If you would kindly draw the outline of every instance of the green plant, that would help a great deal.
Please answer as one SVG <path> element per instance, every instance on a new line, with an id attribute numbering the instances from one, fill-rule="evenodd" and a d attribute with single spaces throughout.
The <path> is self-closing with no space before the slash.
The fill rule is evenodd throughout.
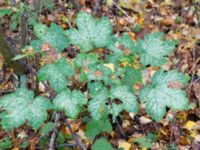
<path id="1" fill-rule="evenodd" d="M 186 92 L 181 87 L 187 85 L 188 81 L 188 76 L 175 70 L 165 71 L 162 69 L 158 69 L 151 79 L 151 83 L 142 83 L 142 71 L 147 69 L 149 65 L 161 68 L 166 62 L 168 57 L 176 47 L 177 41 L 164 39 L 164 34 L 160 32 L 154 32 L 135 42 L 131 38 L 127 33 L 123 33 L 121 37 L 115 37 L 112 33 L 112 26 L 109 18 L 102 18 L 98 20 L 90 14 L 81 12 L 77 15 L 76 22 L 78 28 L 72 28 L 64 32 L 58 25 L 54 24 L 49 27 L 40 23 L 34 23 L 34 32 L 37 38 L 36 40 L 30 42 L 30 46 L 32 46 L 35 51 L 45 55 L 41 49 L 41 46 L 46 43 L 50 44 L 56 51 L 60 55 L 53 63 L 44 65 L 38 72 L 38 79 L 42 82 L 48 82 L 56 94 L 54 98 L 50 99 L 42 97 L 35 97 L 33 92 L 23 88 L 18 89 L 16 92 L 7 95 L 0 100 L 0 106 L 3 111 L 1 115 L 1 123 L 4 129 L 11 130 L 15 127 L 18 127 L 26 122 L 36 130 L 42 125 L 47 118 L 47 110 L 52 110 L 65 113 L 65 117 L 75 119 L 79 116 L 80 112 L 87 111 L 90 113 L 92 119 L 87 124 L 86 136 L 92 141 L 96 136 L 102 132 L 110 132 L 112 129 L 111 122 L 115 122 L 122 111 L 138 113 L 139 107 L 139 103 L 137 99 L 138 94 L 140 102 L 145 104 L 147 113 L 158 123 L 164 116 L 166 112 L 166 108 L 171 108 L 174 110 L 183 110 L 188 109 L 188 101 L 186 96 Z M 81 51 L 72 59 L 67 59 L 61 55 L 62 51 L 70 44 L 77 47 Z M 93 150 L 99 149 L 99 145 L 108 149 L 113 149 L 106 139 L 100 138 L 92 147 Z M 138 68 L 134 68 L 135 59 L 139 56 L 142 67 Z M 143 85 L 144 89 L 138 90 L 132 87 L 136 84 Z M 101 54 L 102 48 L 109 50 L 106 54 Z M 116 46 L 116 43 L 124 47 L 124 50 Z M 112 117 L 112 121 L 110 121 L 110 114 Z M 87 85 L 85 89 L 82 86 Z M 178 87 L 173 85 L 179 85 Z"/>
<path id="2" fill-rule="evenodd" d="M 143 148 L 149 148 L 147 149 L 152 148 L 153 144 L 152 144 L 155 139 L 155 135 L 150 133 L 146 136 L 148 137 L 139 137 L 134 140 L 134 142 L 140 145 L 142 149 Z"/>

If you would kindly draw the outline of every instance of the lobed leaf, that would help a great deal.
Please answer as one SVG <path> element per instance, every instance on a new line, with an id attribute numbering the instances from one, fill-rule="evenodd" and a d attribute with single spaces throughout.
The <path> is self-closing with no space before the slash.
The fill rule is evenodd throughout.
<path id="1" fill-rule="evenodd" d="M 77 118 L 77 117 L 81 110 L 81 107 L 87 103 L 87 99 L 86 97 L 81 91 L 75 90 L 71 92 L 69 89 L 67 89 L 63 91 L 58 95 L 54 98 L 53 103 L 58 110 L 64 110 L 64 111 L 66 115 L 66 116 L 70 117 L 74 119 Z"/>
<path id="2" fill-rule="evenodd" d="M 140 100 L 142 103 L 146 103 L 146 109 L 147 113 L 151 115 L 152 118 L 156 121 L 160 121 L 164 116 L 166 112 L 166 107 L 171 108 L 175 110 L 183 110 L 188 108 L 188 100 L 186 94 L 187 93 L 179 88 L 174 88 L 170 87 L 170 84 L 174 82 L 174 84 L 178 84 L 180 83 L 184 85 L 188 82 L 188 78 L 184 75 L 175 70 L 169 71 L 170 72 L 165 72 L 162 70 L 158 70 L 154 75 L 151 84 L 145 86 L 140 95 Z"/>
<path id="3" fill-rule="evenodd" d="M 34 24 L 34 32 L 36 36 L 37 36 L 39 40 L 37 41 L 32 42 L 32 44 L 38 51 L 38 47 L 42 46 L 39 44 L 43 43 L 47 43 L 51 45 L 52 47 L 56 48 L 59 52 L 63 50 L 68 47 L 69 41 L 69 40 L 65 34 L 64 33 L 63 29 L 59 26 L 54 23 L 51 23 L 50 27 L 47 27 L 46 25 L 40 23 Z"/>
<path id="4" fill-rule="evenodd" d="M 0 107 L 2 108 L 3 112 L 1 115 L 2 122 L 1 120 L 2 127 L 6 130 L 10 130 L 14 128 L 14 127 L 18 128 L 21 125 L 28 121 L 29 125 L 33 127 L 34 130 L 37 130 L 41 125 L 47 118 L 47 110 L 52 108 L 52 106 L 51 102 L 47 99 L 43 97 L 38 97 L 34 98 L 34 94 L 33 92 L 23 88 L 19 88 L 21 89 L 17 89 L 14 93 L 4 96 L 0 101 Z"/>
<path id="5" fill-rule="evenodd" d="M 86 13 L 84 12 L 80 12 L 77 16 L 76 20 L 75 21 L 77 25 L 78 29 L 74 28 L 71 29 L 66 31 L 66 34 L 69 38 L 72 44 L 77 46 L 80 47 L 80 50 L 83 51 L 87 52 L 92 50 L 96 48 L 100 48 L 107 47 L 111 38 L 112 30 L 112 26 L 110 21 L 108 18 L 104 17 L 98 20 L 91 14 Z"/>
<path id="6" fill-rule="evenodd" d="M 66 76 L 67 77 L 71 77 L 75 73 L 74 69 L 71 64 L 68 63 L 65 58 L 61 58 L 56 62 L 52 64 L 48 65 L 46 65 L 42 68 L 39 70 L 38 74 L 38 78 L 41 82 L 42 81 L 48 80 L 53 89 L 57 92 L 61 92 L 62 90 L 66 88 L 67 84 Z"/>

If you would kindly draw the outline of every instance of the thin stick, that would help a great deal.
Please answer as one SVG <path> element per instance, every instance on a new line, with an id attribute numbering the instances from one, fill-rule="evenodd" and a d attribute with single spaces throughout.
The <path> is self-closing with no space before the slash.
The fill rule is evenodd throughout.
<path id="1" fill-rule="evenodd" d="M 97 0 L 95 1 L 94 12 L 97 17 L 101 17 L 102 11 L 101 13 L 102 9 L 101 11 L 102 7 L 103 0 Z"/>
<path id="2" fill-rule="evenodd" d="M 116 123 L 119 129 L 120 133 L 123 137 L 124 138 L 126 138 L 126 136 L 122 128 L 117 119 L 116 118 Z"/>
<path id="3" fill-rule="evenodd" d="M 190 84 L 188 88 L 187 87 L 185 91 L 189 90 L 194 84 L 200 80 L 200 77 L 197 78 L 197 79 Z"/>
<path id="4" fill-rule="evenodd" d="M 197 17 L 198 26 L 200 27 L 200 17 L 198 13 L 198 8 L 196 3 L 194 3 L 195 13 Z"/>
<path id="5" fill-rule="evenodd" d="M 121 12 L 122 10 L 122 13 L 124 13 L 126 17 L 128 17 L 128 18 L 125 18 L 127 21 L 128 22 L 134 24 L 134 22 L 130 19 L 128 19 L 130 17 L 129 16 L 125 10 L 124 10 L 118 5 L 113 1 L 112 0 L 112 4 L 117 7 Z"/>
<path id="6" fill-rule="evenodd" d="M 56 138 L 58 130 L 59 124 L 60 114 L 58 113 L 55 114 L 55 119 L 53 131 L 51 137 L 49 146 L 49 150 L 53 150 L 54 149 L 54 145 Z"/>
<path id="7" fill-rule="evenodd" d="M 79 147 L 83 150 L 87 150 L 84 144 L 82 143 L 81 142 L 78 138 L 76 134 L 74 132 L 68 120 L 66 119 L 65 121 L 68 128 L 69 128 L 70 132 L 72 135 L 74 140 Z"/>

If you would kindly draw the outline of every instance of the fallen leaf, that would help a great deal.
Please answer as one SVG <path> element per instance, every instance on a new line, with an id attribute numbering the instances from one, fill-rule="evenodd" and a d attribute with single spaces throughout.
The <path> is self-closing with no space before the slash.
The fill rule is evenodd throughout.
<path id="1" fill-rule="evenodd" d="M 187 122 L 184 126 L 185 129 L 190 130 L 194 129 L 197 125 L 194 121 L 189 121 L 191 120 L 187 121 Z"/>
<path id="2" fill-rule="evenodd" d="M 139 118 L 141 124 L 147 124 L 151 122 L 152 122 L 152 120 L 146 117 L 143 116 Z"/>
<path id="3" fill-rule="evenodd" d="M 200 99 L 200 91 L 199 93 L 200 89 L 200 83 L 196 83 L 193 85 L 194 89 L 195 95 L 198 99 L 199 101 Z"/>
<path id="4" fill-rule="evenodd" d="M 129 120 L 123 120 L 122 127 L 125 128 L 130 127 L 130 125 L 131 125 Z"/>
<path id="5" fill-rule="evenodd" d="M 118 143 L 118 148 L 123 148 L 125 150 L 130 150 L 131 146 L 131 144 L 123 140 L 119 140 Z"/>
<path id="6" fill-rule="evenodd" d="M 104 64 L 104 66 L 111 69 L 113 73 L 114 71 L 114 64 L 108 63 L 109 64 Z"/>
<path id="7" fill-rule="evenodd" d="M 96 76 L 100 78 L 102 77 L 102 72 L 99 70 L 98 70 L 94 73 L 95 75 Z"/>
<path id="8" fill-rule="evenodd" d="M 195 137 L 195 141 L 199 142 L 200 144 L 200 135 L 198 135 Z"/>
<path id="9" fill-rule="evenodd" d="M 70 121 L 70 124 L 72 128 L 73 132 L 74 132 L 78 131 L 80 124 L 80 122 Z M 64 133 L 67 135 L 71 135 L 71 133 L 68 127 L 65 127 Z"/>

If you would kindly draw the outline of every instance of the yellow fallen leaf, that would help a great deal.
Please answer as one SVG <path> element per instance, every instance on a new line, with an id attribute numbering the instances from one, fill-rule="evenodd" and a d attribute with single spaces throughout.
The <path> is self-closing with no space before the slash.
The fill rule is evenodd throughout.
<path id="1" fill-rule="evenodd" d="M 190 136 L 194 138 L 196 138 L 198 134 L 197 130 L 191 130 L 190 132 Z"/>
<path id="2" fill-rule="evenodd" d="M 141 149 L 143 150 L 147 150 L 147 148 L 145 147 L 143 148 Z"/>
<path id="3" fill-rule="evenodd" d="M 109 64 L 104 64 L 104 66 L 111 69 L 113 73 L 114 71 L 114 64 L 108 63 Z"/>
<path id="4" fill-rule="evenodd" d="M 185 129 L 190 130 L 194 129 L 195 128 L 197 124 L 193 121 L 189 121 L 191 120 L 187 121 L 187 122 L 184 126 Z"/>
<path id="5" fill-rule="evenodd" d="M 12 148 L 14 149 L 10 149 L 13 150 L 19 150 L 19 148 Z"/>
<path id="6" fill-rule="evenodd" d="M 119 6 L 120 6 L 127 9 L 134 10 L 135 10 L 134 4 L 138 3 L 141 1 L 139 0 L 119 0 Z"/>
<path id="7" fill-rule="evenodd" d="M 130 150 L 131 146 L 131 144 L 123 140 L 119 140 L 118 143 L 118 148 L 123 148 L 125 150 Z"/>
<path id="8" fill-rule="evenodd" d="M 124 67 L 130 66 L 129 62 L 128 61 L 124 61 L 119 64 Z"/>
<path id="9" fill-rule="evenodd" d="M 113 2 L 113 0 L 106 0 L 106 3 L 108 6 L 112 6 Z"/>
<path id="10" fill-rule="evenodd" d="M 165 4 L 169 5 L 173 5 L 173 1 L 171 0 L 165 0 Z"/>

